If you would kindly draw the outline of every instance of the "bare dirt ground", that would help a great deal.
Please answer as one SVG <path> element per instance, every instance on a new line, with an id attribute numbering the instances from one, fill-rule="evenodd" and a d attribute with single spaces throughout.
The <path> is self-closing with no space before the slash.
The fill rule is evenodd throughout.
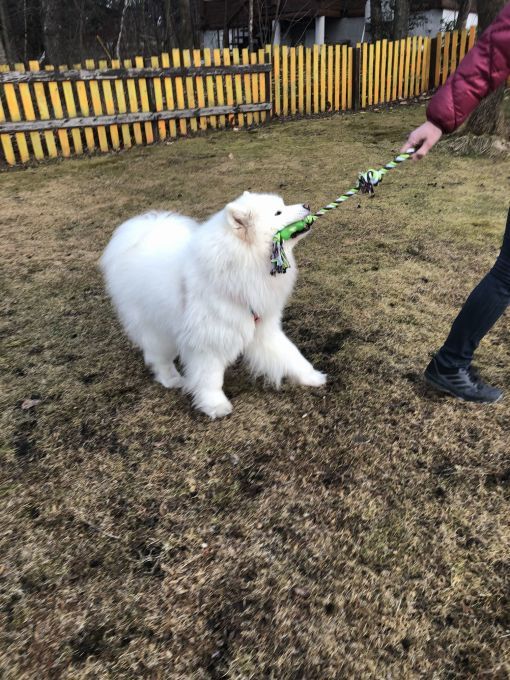
<path id="1" fill-rule="evenodd" d="M 389 161 L 412 126 L 424 119 L 424 108 L 419 107 L 272 125 L 256 132 L 222 133 L 110 156 L 70 161 L 1 174 L 3 389 L 0 530 L 0 671 L 3 678 L 295 678 L 508 678 L 510 674 L 510 446 L 508 400 L 491 408 L 459 403 L 430 393 L 420 377 L 430 355 L 441 343 L 463 299 L 497 255 L 508 205 L 509 162 L 453 157 L 440 149 L 419 165 L 409 164 L 388 176 L 373 200 L 351 201 L 319 222 L 313 234 L 299 247 L 300 279 L 284 320 L 286 332 L 329 379 L 326 389 L 307 391 L 287 385 L 278 393 L 251 382 L 241 365 L 229 370 L 225 387 L 236 409 L 230 418 L 213 423 L 190 409 L 189 398 L 153 383 L 139 355 L 124 338 L 105 295 L 96 262 L 116 224 L 149 208 L 172 208 L 202 219 L 245 189 L 276 191 L 289 202 L 310 201 L 316 208 L 350 186 L 359 170 Z M 486 378 L 510 392 L 510 327 L 504 318 L 482 344 L 477 360 Z"/>

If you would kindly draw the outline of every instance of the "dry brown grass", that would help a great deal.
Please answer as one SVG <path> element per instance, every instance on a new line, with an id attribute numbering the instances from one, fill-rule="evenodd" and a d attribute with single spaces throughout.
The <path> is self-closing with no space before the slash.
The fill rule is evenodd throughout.
<path id="1" fill-rule="evenodd" d="M 460 303 L 497 254 L 508 201 L 509 163 L 451 157 L 441 152 L 388 176 L 374 200 L 352 201 L 322 220 L 298 254 L 302 276 L 285 318 L 285 329 L 310 359 L 331 377 L 325 391 L 305 391 L 288 386 L 278 393 L 251 382 L 239 366 L 228 373 L 226 390 L 236 408 L 231 418 L 213 423 L 190 409 L 189 400 L 154 383 L 122 335 L 105 296 L 95 263 L 113 228 L 123 219 L 150 207 L 171 207 L 202 218 L 244 189 L 278 191 L 289 201 L 310 200 L 316 207 L 350 185 L 357 171 L 389 159 L 408 130 L 423 118 L 423 108 L 273 125 L 257 132 L 223 133 L 113 156 L 65 162 L 1 175 L 4 289 L 1 303 L 5 367 L 1 488 L 1 673 L 4 678 L 410 678 L 508 678 L 510 671 L 510 473 L 508 401 L 491 408 L 456 403 L 427 391 L 420 377 L 430 352 L 439 346 Z M 484 342 L 478 357 L 486 377 L 510 391 L 510 332 L 504 320 Z M 32 409 L 20 409 L 25 398 L 41 399 Z"/>

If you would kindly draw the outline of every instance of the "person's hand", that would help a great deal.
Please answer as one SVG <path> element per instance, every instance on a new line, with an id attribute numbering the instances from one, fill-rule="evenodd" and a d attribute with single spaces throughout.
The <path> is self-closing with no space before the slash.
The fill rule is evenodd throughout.
<path id="1" fill-rule="evenodd" d="M 417 149 L 413 156 L 413 160 L 421 160 L 440 139 L 443 133 L 442 133 L 441 129 L 431 122 L 427 121 L 416 129 L 410 134 L 406 143 L 402 148 L 400 152 L 404 152 L 411 148 Z"/>

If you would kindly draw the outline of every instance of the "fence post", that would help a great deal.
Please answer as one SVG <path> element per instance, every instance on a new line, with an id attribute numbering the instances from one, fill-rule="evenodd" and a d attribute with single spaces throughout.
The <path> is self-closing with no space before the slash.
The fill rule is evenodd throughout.
<path id="1" fill-rule="evenodd" d="M 428 90 L 435 89 L 435 80 L 436 64 L 439 57 L 438 48 L 438 38 L 436 37 L 430 39 L 429 54 L 429 73 L 428 82 Z"/>
<path id="2" fill-rule="evenodd" d="M 352 105 L 354 111 L 359 111 L 360 107 L 360 79 L 361 57 L 361 48 L 357 45 L 353 50 L 353 58 L 352 89 L 353 87 L 352 96 Z"/>

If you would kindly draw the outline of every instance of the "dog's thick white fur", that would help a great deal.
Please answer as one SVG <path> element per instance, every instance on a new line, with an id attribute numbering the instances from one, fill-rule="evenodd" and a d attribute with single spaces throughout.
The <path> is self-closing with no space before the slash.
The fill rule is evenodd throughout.
<path id="1" fill-rule="evenodd" d="M 254 376 L 262 375 L 278 388 L 284 376 L 301 385 L 317 387 L 326 383 L 326 376 L 315 370 L 283 332 L 281 326 L 282 311 L 296 280 L 297 271 L 292 249 L 301 237 L 285 242 L 285 249 L 292 268 L 285 274 L 270 276 L 271 237 L 282 227 L 306 216 L 310 210 L 301 204 L 286 206 L 279 196 L 246 192 L 202 224 L 177 214 L 152 212 L 130 219 L 117 228 L 101 259 L 101 264 L 108 290 L 127 335 L 143 351 L 146 364 L 152 368 L 157 381 L 168 388 L 179 387 L 192 394 L 194 405 L 213 419 L 231 413 L 232 406 L 222 390 L 225 369 L 242 354 Z M 183 377 L 176 369 L 174 361 L 178 356 L 183 367 Z"/>

